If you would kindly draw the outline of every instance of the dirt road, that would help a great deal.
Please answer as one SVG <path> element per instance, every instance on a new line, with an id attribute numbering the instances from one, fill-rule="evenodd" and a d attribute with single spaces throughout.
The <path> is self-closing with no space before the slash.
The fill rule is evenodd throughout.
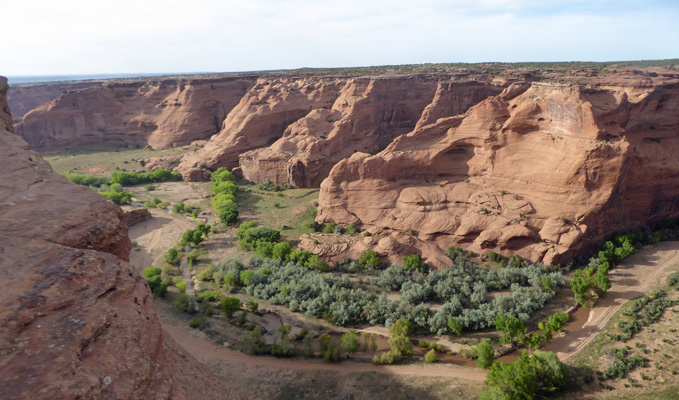
<path id="1" fill-rule="evenodd" d="M 579 331 L 568 333 L 564 336 L 555 339 L 543 348 L 547 351 L 555 351 L 562 361 L 566 361 L 578 354 L 590 344 L 603 330 L 612 317 L 629 301 L 644 296 L 663 284 L 667 275 L 671 272 L 679 270 L 679 241 L 667 241 L 651 246 L 629 257 L 620 265 L 611 270 L 609 274 L 611 285 L 609 290 L 590 312 L 588 320 Z"/>
<path id="2" fill-rule="evenodd" d="M 485 371 L 475 368 L 468 368 L 439 364 L 378 366 L 371 364 L 346 361 L 335 364 L 326 363 L 315 360 L 301 360 L 279 359 L 270 357 L 252 356 L 240 352 L 217 346 L 202 338 L 199 331 L 188 332 L 185 328 L 163 323 L 163 330 L 195 357 L 204 363 L 218 361 L 261 369 L 311 371 L 328 370 L 340 372 L 357 372 L 372 371 L 395 375 L 404 375 L 434 377 L 458 378 L 473 384 L 482 384 L 486 376 Z"/>

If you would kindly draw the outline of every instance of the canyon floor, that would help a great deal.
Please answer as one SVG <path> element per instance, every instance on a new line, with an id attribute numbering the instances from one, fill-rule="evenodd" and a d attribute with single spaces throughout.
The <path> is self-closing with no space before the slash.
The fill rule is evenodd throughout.
<path id="1" fill-rule="evenodd" d="M 155 299 L 165 333 L 219 376 L 257 397 L 274 399 L 329 398 L 371 399 L 376 397 L 437 399 L 450 398 L 473 398 L 485 379 L 485 371 L 477 368 L 445 363 L 431 365 L 418 361 L 392 366 L 376 366 L 366 361 L 373 353 L 335 364 L 325 363 L 317 359 L 280 359 L 267 356 L 253 356 L 243 353 L 238 337 L 244 334 L 243 329 L 218 317 L 209 318 L 209 329 L 194 329 L 187 326 L 191 315 L 175 311 L 171 299 Z M 579 308 L 565 331 L 545 346 L 544 350 L 555 351 L 564 362 L 580 368 L 595 370 L 605 363 L 607 351 L 615 345 L 606 335 L 619 321 L 627 303 L 665 285 L 666 275 L 679 269 L 679 241 L 669 241 L 649 246 L 627 259 L 610 272 L 612 288 L 591 310 Z M 129 233 L 136 246 L 130 253 L 131 262 L 140 269 L 153 265 L 162 266 L 164 253 L 178 242 L 185 230 L 194 228 L 198 222 L 213 222 L 215 218 L 211 212 L 209 183 L 169 182 L 155 185 L 155 190 L 149 191 L 142 185 L 130 188 L 137 201 L 147 201 L 155 197 L 172 204 L 180 202 L 200 208 L 198 218 L 177 214 L 167 209 L 150 209 L 152 218 L 131 227 Z M 679 323 L 674 309 L 669 309 L 656 325 L 644 329 L 635 340 L 649 344 L 649 366 L 629 373 L 640 387 L 625 387 L 625 380 L 620 379 L 613 383 L 614 391 L 603 390 L 595 380 L 591 383 L 581 383 L 581 391 L 563 393 L 561 398 L 674 398 L 679 379 L 675 372 L 679 353 L 673 348 L 675 328 Z M 285 190 L 277 193 L 260 190 L 257 186 L 243 184 L 239 198 L 242 221 L 249 220 L 281 229 L 285 239 L 294 243 L 305 230 L 304 224 L 314 220 L 309 213 L 319 193 L 314 189 Z M 224 258 L 239 256 L 247 263 L 248 255 L 237 247 L 234 230 L 218 228 L 202 246 L 203 252 L 191 276 Z M 260 300 L 260 310 L 277 321 L 273 329 L 284 323 L 309 326 L 318 331 L 343 332 L 324 320 L 309 317 Z M 541 312 L 548 314 L 573 307 L 572 294 L 568 288 L 564 288 Z M 430 337 L 452 349 L 464 348 L 485 334 L 475 333 L 462 338 Z M 74 168 L 81 171 L 88 159 L 83 157 L 71 167 L 58 166 L 54 169 Z M 362 331 L 386 334 L 385 328 L 367 327 Z M 196 290 L 209 288 L 194 279 Z M 516 352 L 500 359 L 511 361 L 517 357 Z M 662 335 L 673 338 L 671 343 L 661 341 Z"/>
<path id="2" fill-rule="evenodd" d="M 310 398 L 331 394 L 335 397 L 371 398 L 380 393 L 389 393 L 390 398 L 412 398 L 416 396 L 427 399 L 450 398 L 467 398 L 481 387 L 485 378 L 485 370 L 446 364 L 429 365 L 420 363 L 397 366 L 377 366 L 364 362 L 347 361 L 337 364 L 324 363 L 320 360 L 284 359 L 249 355 L 217 343 L 202 331 L 189 328 L 186 317 L 176 313 L 168 301 L 157 300 L 165 332 L 203 363 L 234 382 L 240 382 L 243 389 L 263 398 Z M 597 365 L 593 354 L 601 355 L 604 345 L 601 340 L 626 303 L 653 291 L 663 284 L 667 275 L 679 269 L 679 242 L 671 241 L 649 246 L 614 269 L 610 275 L 612 288 L 591 310 L 581 309 L 578 314 L 587 321 L 578 323 L 579 328 L 566 333 L 547 344 L 544 349 L 556 352 L 562 361 L 577 360 L 576 364 Z M 153 218 L 130 228 L 130 237 L 139 245 L 131 254 L 131 261 L 140 268 L 157 263 L 164 252 L 178 241 L 185 230 L 195 226 L 195 221 L 164 210 L 152 210 Z M 219 233 L 206 244 L 207 248 L 219 247 L 218 255 L 211 254 L 208 262 L 239 253 L 232 234 Z M 635 395 L 648 389 L 654 393 L 679 382 L 669 367 L 643 388 L 634 388 Z M 598 389 L 585 398 L 606 398 L 610 395 L 631 392 L 621 384 L 613 394 Z M 676 317 L 670 316 L 659 323 L 658 331 L 667 331 L 677 323 Z M 266 305 L 280 314 L 286 314 L 285 308 Z M 276 216 L 269 215 L 262 217 L 270 221 L 275 220 Z M 200 200 L 196 198 L 179 196 L 184 200 Z M 638 371 L 632 375 L 641 381 Z M 168 185 L 190 185 L 185 183 L 173 183 Z M 653 343 L 662 343 L 657 339 L 649 339 Z M 254 219 L 255 213 L 251 212 L 249 216 Z M 220 242 L 232 244 L 219 246 Z"/>

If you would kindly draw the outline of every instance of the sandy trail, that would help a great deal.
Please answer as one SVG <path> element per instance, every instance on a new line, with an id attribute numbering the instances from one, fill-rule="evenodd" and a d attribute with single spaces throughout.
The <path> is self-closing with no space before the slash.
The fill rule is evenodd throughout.
<path id="1" fill-rule="evenodd" d="M 629 257 L 620 265 L 611 270 L 609 277 L 611 284 L 611 288 L 590 312 L 588 320 L 580 330 L 568 333 L 564 336 L 555 339 L 546 345 L 543 350 L 556 352 L 562 361 L 566 361 L 578 354 L 590 344 L 603 330 L 612 317 L 629 301 L 643 296 L 664 283 L 667 274 L 678 269 L 679 263 L 679 241 L 669 241 L 657 244 Z"/>
<path id="2" fill-rule="evenodd" d="M 241 366 L 254 367 L 258 369 L 269 369 L 280 370 L 293 369 L 299 371 L 313 371 L 326 370 L 342 372 L 354 372 L 371 371 L 389 374 L 435 377 L 460 378 L 473 384 L 482 384 L 486 377 L 485 370 L 440 364 L 424 365 L 405 365 L 377 366 L 372 364 L 351 362 L 347 361 L 335 364 L 325 363 L 319 360 L 300 360 L 280 359 L 264 356 L 252 356 L 236 351 L 214 345 L 205 339 L 192 334 L 184 328 L 162 323 L 163 330 L 201 362 L 207 362 L 220 361 Z"/>
<path id="3" fill-rule="evenodd" d="M 178 241 L 186 230 L 195 228 L 195 223 L 185 218 L 177 216 L 165 210 L 149 209 L 152 215 L 152 219 L 136 224 L 129 228 L 129 236 L 131 240 L 137 241 L 141 249 L 137 250 L 133 249 L 130 254 L 130 263 L 141 269 L 156 264 L 164 253 Z"/>

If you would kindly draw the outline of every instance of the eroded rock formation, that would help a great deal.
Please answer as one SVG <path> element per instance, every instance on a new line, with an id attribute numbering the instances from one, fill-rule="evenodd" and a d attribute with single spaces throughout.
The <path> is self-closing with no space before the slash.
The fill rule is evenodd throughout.
<path id="1" fill-rule="evenodd" d="M 338 163 L 321 186 L 318 221 L 361 225 L 374 234 L 386 236 L 397 243 L 381 243 L 382 247 L 406 247 L 408 252 L 430 252 L 433 246 L 439 252 L 428 258 L 439 266 L 441 252 L 449 246 L 457 246 L 483 253 L 493 250 L 505 254 L 518 254 L 548 263 L 556 263 L 591 247 L 618 230 L 633 228 L 679 214 L 679 159 L 675 156 L 679 150 L 679 75 L 620 71 L 617 75 L 591 79 L 588 84 L 514 83 L 498 95 L 485 99 L 462 116 L 440 114 L 421 122 L 413 132 L 397 138 L 387 149 L 375 155 L 358 153 Z M 378 243 L 362 243 L 365 248 L 374 248 Z M 399 252 L 384 249 L 384 255 Z"/>
<path id="2" fill-rule="evenodd" d="M 152 296 L 144 280 L 133 266 L 126 262 L 131 246 L 120 208 L 87 188 L 73 184 L 51 170 L 50 166 L 18 136 L 11 133 L 11 122 L 5 99 L 6 80 L 0 76 L 0 166 L 3 171 L 0 186 L 0 269 L 3 277 L 3 289 L 0 293 L 0 384 L 3 399 L 101 398 L 138 399 L 238 398 L 238 394 L 228 390 L 202 366 L 170 339 L 164 337 L 156 314 Z"/>
<path id="3" fill-rule="evenodd" d="M 500 86 L 475 82 L 462 84 L 410 77 L 391 79 L 353 79 L 346 82 L 334 104 L 329 109 L 316 109 L 289 126 L 282 137 L 269 147 L 252 151 L 240 155 L 240 166 L 245 179 L 260 183 L 268 179 L 275 184 L 288 184 L 294 187 L 317 187 L 337 162 L 357 152 L 375 152 L 386 147 L 395 137 L 413 130 L 425 111 L 425 119 L 434 119 L 442 112 L 456 114 L 465 112 L 469 107 L 502 90 Z"/>
<path id="4" fill-rule="evenodd" d="M 12 111 L 12 116 L 14 123 L 20 122 L 24 115 L 41 105 L 57 99 L 65 92 L 82 89 L 94 86 L 101 85 L 103 81 L 83 81 L 79 82 L 58 82 L 12 85 L 8 91 L 7 95 L 7 99 Z"/>
<path id="5" fill-rule="evenodd" d="M 248 151 L 268 146 L 281 137 L 288 126 L 316 109 L 329 109 L 339 94 L 340 89 L 344 84 L 343 80 L 334 78 L 324 79 L 311 78 L 307 79 L 283 78 L 260 78 L 255 85 L 241 100 L 224 121 L 220 132 L 216 135 L 199 151 L 185 156 L 177 169 L 187 180 L 197 180 L 204 179 L 203 168 L 213 169 L 220 167 L 234 168 L 238 166 L 239 155 Z"/>
<path id="6" fill-rule="evenodd" d="M 21 136 L 36 150 L 58 149 L 71 146 L 93 143 L 109 143 L 132 146 L 149 146 L 159 148 L 188 144 L 196 140 L 207 139 L 218 131 L 227 115 L 254 83 L 254 78 L 236 77 L 208 79 L 175 79 L 123 82 L 112 82 L 79 90 L 69 91 L 58 98 L 27 113 L 15 128 L 16 133 Z"/>

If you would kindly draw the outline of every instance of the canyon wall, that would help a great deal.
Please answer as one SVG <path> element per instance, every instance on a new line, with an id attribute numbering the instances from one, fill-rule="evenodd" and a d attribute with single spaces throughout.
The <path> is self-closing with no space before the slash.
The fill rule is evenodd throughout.
<path id="1" fill-rule="evenodd" d="M 38 83 L 15 85 L 10 86 L 7 95 L 7 100 L 11 108 L 13 121 L 15 123 L 19 123 L 25 114 L 41 105 L 57 99 L 65 92 L 101 85 L 104 81 L 81 81 L 79 82 L 60 82 Z"/>
<path id="2" fill-rule="evenodd" d="M 5 97 L 6 79 L 0 76 L 0 167 L 3 172 L 0 184 L 0 272 L 3 277 L 3 289 L 0 294 L 0 383 L 3 398 L 32 399 L 77 398 L 143 399 L 240 398 L 239 394 L 227 389 L 210 372 L 170 339 L 164 337 L 149 288 L 137 270 L 126 261 L 132 246 L 119 207 L 87 188 L 73 184 L 51 170 L 50 165 L 18 136 L 11 133 L 11 121 Z"/>
<path id="3" fill-rule="evenodd" d="M 498 94 L 502 89 L 501 84 L 484 82 L 456 83 L 441 77 L 428 77 L 409 76 L 389 78 L 367 78 L 327 79 L 316 82 L 316 78 L 294 79 L 274 79 L 262 78 L 227 118 L 221 131 L 200 151 L 185 156 L 178 169 L 188 179 L 204 179 L 201 168 L 213 170 L 219 167 L 233 168 L 239 166 L 244 179 L 256 182 L 270 181 L 277 184 L 287 184 L 294 187 L 318 187 L 336 162 L 356 152 L 376 152 L 386 147 L 395 137 L 413 130 L 422 118 L 436 118 L 441 112 L 464 113 L 468 108 L 491 95 Z"/>
<path id="4" fill-rule="evenodd" d="M 675 214 L 678 208 L 674 186 L 677 167 L 672 156 L 677 138 L 677 72 L 670 67 L 631 68 L 610 66 L 605 68 L 463 69 L 438 73 L 347 77 L 306 74 L 272 74 L 214 79 L 183 79 L 105 84 L 68 93 L 28 113 L 15 129 L 31 144 L 42 149 L 97 142 L 164 147 L 211 138 L 200 150 L 173 157 L 186 180 L 205 180 L 215 168 L 228 167 L 245 179 L 260 183 L 266 181 L 298 187 L 321 187 L 319 221 L 359 225 L 382 238 L 353 239 L 342 252 L 319 247 L 317 253 L 355 256 L 359 250 L 374 248 L 393 257 L 419 251 L 438 266 L 447 263 L 441 250 L 453 245 L 483 253 L 491 250 L 555 263 L 590 248 L 614 231 L 638 226 Z"/>
<path id="5" fill-rule="evenodd" d="M 534 260 L 555 263 L 587 250 L 614 232 L 679 215 L 679 160 L 675 157 L 679 147 L 679 75 L 622 71 L 618 75 L 593 79 L 587 84 L 514 83 L 497 96 L 483 100 L 463 115 L 440 113 L 422 120 L 412 132 L 397 138 L 383 151 L 375 155 L 358 153 L 337 163 L 321 186 L 318 221 L 360 225 L 383 239 L 366 238 L 353 244 L 354 251 L 373 248 L 398 260 L 398 254 L 421 253 L 435 265 L 446 265 L 442 250 L 452 245 L 482 253 L 492 250 L 506 255 L 519 254 Z"/>
<path id="6" fill-rule="evenodd" d="M 213 136 L 203 148 L 196 152 L 183 157 L 177 169 L 187 180 L 200 180 L 209 175 L 209 171 L 222 167 L 233 169 L 239 165 L 239 155 L 248 151 L 269 146 L 281 137 L 288 126 L 316 109 L 329 109 L 339 95 L 340 90 L 344 84 L 344 80 L 333 78 L 324 79 L 314 78 L 260 78 L 257 82 L 225 119 L 219 133 Z"/>
<path id="7" fill-rule="evenodd" d="M 15 132 L 26 140 L 31 147 L 37 150 L 55 150 L 78 145 L 97 143 L 106 143 L 129 146 L 148 146 L 159 148 L 189 144 L 193 141 L 206 139 L 218 132 L 226 116 L 255 82 L 255 78 L 236 77 L 208 79 L 172 79 L 105 83 L 83 89 L 66 92 L 56 99 L 29 111 L 15 127 Z"/>
<path id="8" fill-rule="evenodd" d="M 426 107 L 428 111 L 432 108 L 432 99 L 449 96 L 446 106 L 454 113 L 463 113 L 471 106 L 491 95 L 499 93 L 502 89 L 497 86 L 478 83 L 460 84 L 413 77 L 394 79 L 350 79 L 344 86 L 331 108 L 314 110 L 288 127 L 281 138 L 268 147 L 241 154 L 239 163 L 244 179 L 260 183 L 268 179 L 275 184 L 288 184 L 294 187 L 318 187 L 336 163 L 356 152 L 376 152 L 386 147 L 395 137 L 413 130 Z"/>

